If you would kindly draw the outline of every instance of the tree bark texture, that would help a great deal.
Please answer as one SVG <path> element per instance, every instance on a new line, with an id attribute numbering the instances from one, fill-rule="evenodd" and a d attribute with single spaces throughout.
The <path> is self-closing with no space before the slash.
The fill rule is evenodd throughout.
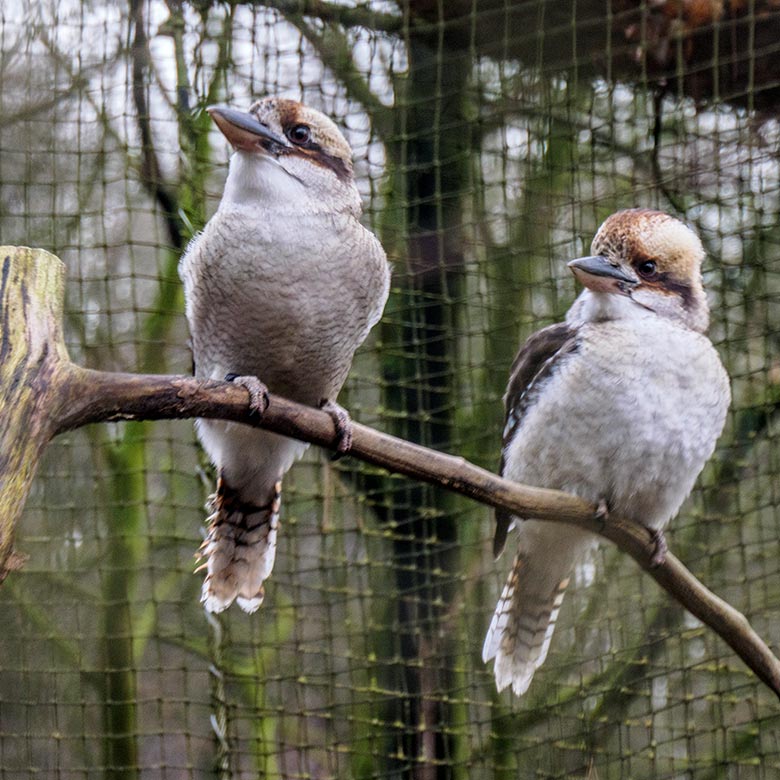
<path id="1" fill-rule="evenodd" d="M 58 259 L 42 250 L 0 246 L 2 270 L 0 281 L 0 534 L 0 571 L 3 576 L 18 566 L 19 556 L 12 552 L 13 533 L 19 519 L 42 451 L 54 435 L 92 423 L 116 420 L 202 417 L 226 419 L 257 426 L 335 450 L 339 439 L 329 414 L 272 395 L 269 407 L 261 418 L 250 412 L 246 390 L 230 383 L 206 382 L 182 376 L 120 374 L 82 369 L 70 362 L 63 341 L 61 325 L 64 267 Z M 505 480 L 459 457 L 432 450 L 355 423 L 351 453 L 354 457 L 408 477 L 439 486 L 493 507 L 502 507 L 519 516 L 573 525 L 609 539 L 643 568 L 682 605 L 721 636 L 765 684 L 780 697 L 780 662 L 739 612 L 708 590 L 670 552 L 662 566 L 650 564 L 656 546 L 647 529 L 613 516 L 606 521 L 599 519 L 595 507 L 564 492 L 527 486 Z"/>
<path id="2" fill-rule="evenodd" d="M 59 259 L 42 250 L 0 246 L 0 423 L 0 582 L 13 569 L 18 567 L 24 559 L 13 551 L 14 530 L 21 515 L 42 453 L 53 434 L 53 417 L 45 406 L 56 397 L 61 375 L 70 364 L 62 335 L 64 266 Z"/>

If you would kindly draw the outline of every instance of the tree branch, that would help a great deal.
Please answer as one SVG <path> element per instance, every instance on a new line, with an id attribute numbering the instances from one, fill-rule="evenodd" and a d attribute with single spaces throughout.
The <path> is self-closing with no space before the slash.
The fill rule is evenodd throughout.
<path id="1" fill-rule="evenodd" d="M 315 50 L 323 65 L 332 71 L 337 80 L 343 85 L 349 98 L 357 102 L 367 114 L 377 135 L 385 144 L 389 143 L 394 128 L 391 112 L 372 91 L 366 78 L 357 68 L 352 57 L 351 47 L 345 35 L 335 27 L 327 26 L 320 32 L 304 20 L 304 14 L 294 13 L 279 9 L 286 20 L 294 26 L 309 42 Z"/>
<path id="2" fill-rule="evenodd" d="M 0 249 L 0 311 L 7 312 L 0 320 L 0 473 L 0 572 L 8 570 L 12 550 L 10 541 L 34 473 L 37 459 L 52 436 L 92 423 L 121 420 L 148 420 L 198 417 L 222 419 L 248 424 L 335 450 L 338 438 L 329 414 L 273 395 L 262 418 L 250 413 L 245 389 L 229 383 L 196 380 L 192 377 L 111 373 L 80 368 L 67 359 L 60 325 L 64 272 L 61 262 L 44 251 L 4 247 Z M 425 448 L 355 423 L 351 453 L 356 458 L 399 474 L 439 486 L 492 507 L 506 509 L 516 515 L 572 525 L 608 539 L 629 555 L 683 606 L 722 637 L 764 683 L 780 697 L 780 662 L 738 611 L 706 588 L 670 552 L 660 567 L 650 565 L 656 547 L 647 529 L 611 515 L 607 523 L 597 518 L 595 506 L 563 492 L 518 484 L 501 478 L 461 458 Z"/>
<path id="3" fill-rule="evenodd" d="M 351 456 L 396 473 L 445 488 L 492 507 L 507 509 L 519 516 L 573 525 L 608 539 L 630 556 L 682 605 L 718 633 L 770 688 L 780 697 L 780 663 L 753 630 L 744 616 L 700 583 L 671 552 L 662 566 L 650 565 L 656 544 L 645 527 L 611 516 L 606 523 L 596 517 L 596 507 L 567 493 L 510 482 L 459 457 L 438 452 L 355 423 Z M 331 417 L 327 413 L 272 395 L 268 409 L 260 420 L 249 412 L 245 389 L 224 382 L 206 382 L 183 376 L 140 375 L 90 371 L 70 365 L 67 383 L 71 390 L 70 398 L 54 434 L 92 423 L 118 420 L 202 417 L 242 422 L 335 450 L 338 442 Z"/>
<path id="4" fill-rule="evenodd" d="M 356 6 L 349 6 L 317 0 L 257 0 L 250 5 L 257 6 L 262 6 L 274 9 L 285 15 L 294 14 L 316 18 L 323 22 L 338 24 L 346 28 L 363 27 L 369 30 L 391 34 L 398 34 L 402 32 L 404 21 L 402 15 L 377 11 L 364 4 Z M 229 5 L 233 6 L 237 4 L 236 0 L 230 0 Z"/>
<path id="5" fill-rule="evenodd" d="M 149 194 L 160 208 L 172 245 L 180 252 L 186 244 L 179 215 L 179 203 L 171 188 L 165 182 L 154 144 L 149 110 L 146 93 L 146 74 L 150 67 L 148 41 L 145 27 L 144 6 L 145 0 L 129 0 L 130 15 L 134 30 L 134 39 L 131 47 L 132 61 L 132 95 L 136 110 L 136 118 L 141 144 L 141 182 Z"/>

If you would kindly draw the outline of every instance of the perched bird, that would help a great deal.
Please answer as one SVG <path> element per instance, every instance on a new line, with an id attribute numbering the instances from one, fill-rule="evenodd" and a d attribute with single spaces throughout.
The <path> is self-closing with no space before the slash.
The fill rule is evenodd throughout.
<path id="1" fill-rule="evenodd" d="M 658 211 L 631 209 L 612 214 L 600 227 L 591 245 L 592 256 L 572 260 L 568 266 L 585 288 L 568 311 L 565 322 L 544 328 L 530 337 L 515 358 L 506 395 L 501 474 L 518 482 L 566 491 L 598 506 L 608 522 L 608 512 L 646 526 L 656 538 L 655 564 L 662 564 L 666 550 L 663 531 L 693 487 L 722 430 L 730 400 L 729 379 L 710 341 L 704 336 L 710 315 L 699 269 L 705 253 L 696 234 L 678 220 Z M 545 661 L 559 610 L 573 569 L 595 543 L 597 537 L 575 528 L 498 512 L 494 551 L 499 556 L 512 526 L 518 526 L 518 551 L 482 648 L 485 662 L 495 657 L 494 672 L 499 691 L 510 685 L 518 696 L 528 689 L 535 670 Z"/>
<path id="2" fill-rule="evenodd" d="M 353 177 L 351 148 L 334 123 L 320 112 L 291 100 L 272 97 L 256 101 L 247 113 L 218 105 L 207 110 L 234 150 L 220 206 L 201 234 L 191 242 L 180 264 L 197 378 L 231 380 L 247 387 L 255 410 L 263 411 L 267 389 L 303 404 L 323 406 L 331 413 L 342 436 L 341 450 L 348 449 L 350 436 L 348 416 L 334 401 L 348 374 L 355 351 L 381 316 L 389 289 L 389 265 L 378 239 L 360 224 L 361 199 Z M 306 448 L 305 444 L 248 426 L 213 420 L 199 420 L 197 426 L 200 440 L 219 473 L 202 554 L 206 559 L 202 599 L 207 610 L 219 613 L 235 600 L 246 612 L 254 612 L 264 600 L 263 584 L 274 564 L 282 477 Z"/>

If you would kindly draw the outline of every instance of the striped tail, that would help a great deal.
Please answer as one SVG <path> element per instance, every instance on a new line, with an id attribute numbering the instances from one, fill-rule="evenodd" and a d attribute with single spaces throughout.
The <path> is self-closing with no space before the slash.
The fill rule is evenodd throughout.
<path id="1" fill-rule="evenodd" d="M 207 560 L 195 571 L 207 570 L 203 585 L 201 600 L 209 612 L 222 612 L 234 601 L 246 612 L 253 613 L 260 607 L 264 597 L 263 582 L 270 576 L 275 558 L 281 494 L 281 481 L 276 482 L 268 502 L 261 507 L 243 502 L 235 491 L 220 476 L 216 494 L 211 497 L 209 507 L 213 512 L 207 520 L 209 524 L 206 537 L 199 551 L 199 557 Z"/>
<path id="2" fill-rule="evenodd" d="M 498 603 L 484 643 L 482 656 L 484 663 L 495 657 L 494 672 L 498 691 L 502 690 L 511 684 L 515 695 L 523 695 L 527 690 L 535 672 L 543 663 L 547 655 L 558 615 L 569 580 L 570 560 L 566 561 L 566 576 L 558 577 L 546 567 L 544 571 L 537 571 L 545 562 L 538 559 L 534 562 L 528 556 L 519 551 Z"/>

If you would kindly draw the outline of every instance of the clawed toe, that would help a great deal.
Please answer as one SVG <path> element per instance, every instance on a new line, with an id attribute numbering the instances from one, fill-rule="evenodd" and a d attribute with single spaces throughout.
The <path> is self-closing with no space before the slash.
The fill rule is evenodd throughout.
<path id="1" fill-rule="evenodd" d="M 660 566 L 665 562 L 668 549 L 668 545 L 663 531 L 659 530 L 650 529 L 651 536 L 655 547 L 650 563 L 652 568 L 656 568 Z"/>
<path id="2" fill-rule="evenodd" d="M 250 411 L 260 416 L 265 412 L 269 404 L 269 395 L 268 388 L 256 376 L 228 373 L 225 377 L 225 381 L 244 387 L 249 392 L 249 405 Z"/>
<path id="3" fill-rule="evenodd" d="M 650 561 L 650 567 L 656 568 L 664 564 L 668 550 L 668 545 L 662 530 L 658 529 L 646 528 L 651 536 L 651 541 L 654 545 L 654 549 Z M 602 498 L 598 502 L 594 514 L 594 519 L 601 523 L 602 529 L 609 519 L 609 508 L 606 499 Z"/>
<path id="4" fill-rule="evenodd" d="M 344 455 L 351 449 L 352 443 L 352 422 L 349 413 L 344 408 L 334 401 L 327 399 L 323 399 L 320 404 L 320 409 L 328 413 L 333 421 L 336 433 L 338 439 L 336 449 L 336 459 Z"/>
<path id="5" fill-rule="evenodd" d="M 600 532 L 603 532 L 609 519 L 609 508 L 606 499 L 603 497 L 599 499 L 594 511 L 593 518 L 599 525 Z"/>

